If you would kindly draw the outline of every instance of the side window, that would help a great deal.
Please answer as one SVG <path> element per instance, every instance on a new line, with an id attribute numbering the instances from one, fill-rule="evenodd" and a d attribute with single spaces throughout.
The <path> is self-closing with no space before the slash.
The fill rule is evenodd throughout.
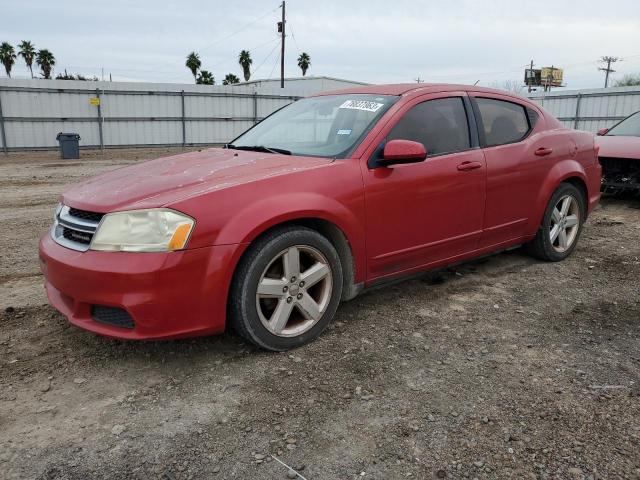
<path id="1" fill-rule="evenodd" d="M 526 113 L 525 108 L 518 104 L 506 101 L 484 98 L 476 98 L 484 132 L 486 146 L 494 146 L 521 141 L 526 136 L 529 130 L 529 124 Z"/>
<path id="2" fill-rule="evenodd" d="M 539 118 L 539 114 L 533 109 L 531 108 L 527 108 L 528 117 L 529 117 L 530 128 L 533 129 L 537 123 Z"/>
<path id="3" fill-rule="evenodd" d="M 394 127 L 388 136 L 386 140 L 401 139 L 410 140 L 422 143 L 430 156 L 447 153 L 452 153 L 470 148 L 469 128 L 462 98 L 458 97 L 450 97 L 423 102 L 415 106 L 404 115 Z"/>

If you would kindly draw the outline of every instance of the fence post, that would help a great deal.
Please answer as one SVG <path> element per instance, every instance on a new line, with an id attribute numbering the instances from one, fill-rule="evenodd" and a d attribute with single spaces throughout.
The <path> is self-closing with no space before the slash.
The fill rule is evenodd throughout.
<path id="1" fill-rule="evenodd" d="M 578 127 L 580 110 L 580 106 L 582 95 L 581 93 L 578 93 L 576 99 L 576 108 L 574 122 L 574 127 L 572 128 L 577 129 Z"/>
<path id="2" fill-rule="evenodd" d="M 5 128 L 4 118 L 2 110 L 2 106 L 1 97 L 0 100 L 0 131 L 3 144 L 3 150 L 5 155 L 8 155 L 8 149 L 6 137 Z"/>
<path id="3" fill-rule="evenodd" d="M 254 92 L 253 97 L 253 123 L 254 125 L 257 123 L 258 113 L 257 96 L 257 92 Z"/>
<path id="4" fill-rule="evenodd" d="M 98 116 L 99 138 L 101 151 L 104 152 L 103 128 L 102 106 L 101 101 L 100 90 L 98 87 L 96 90 L 96 96 L 98 100 L 97 110 Z"/>
<path id="5" fill-rule="evenodd" d="M 181 89 L 181 115 L 182 137 L 182 148 L 184 149 L 186 145 L 186 134 L 185 113 L 185 91 Z"/>

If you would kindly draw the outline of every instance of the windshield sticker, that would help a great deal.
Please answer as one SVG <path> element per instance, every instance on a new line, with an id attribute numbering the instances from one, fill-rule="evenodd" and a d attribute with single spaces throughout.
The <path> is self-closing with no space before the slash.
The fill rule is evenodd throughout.
<path id="1" fill-rule="evenodd" d="M 337 131 L 337 135 L 350 135 L 352 131 L 351 129 L 341 129 Z"/>
<path id="2" fill-rule="evenodd" d="M 362 110 L 371 112 L 375 112 L 381 108 L 385 104 L 376 102 L 363 100 L 347 100 L 338 108 L 343 109 L 351 109 Z"/>

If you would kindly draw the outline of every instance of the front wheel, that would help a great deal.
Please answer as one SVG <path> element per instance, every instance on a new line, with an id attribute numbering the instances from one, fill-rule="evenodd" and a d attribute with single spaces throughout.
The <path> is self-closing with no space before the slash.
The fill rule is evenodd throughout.
<path id="1" fill-rule="evenodd" d="M 550 200 L 540 227 L 534 239 L 527 246 L 529 252 L 534 256 L 540 259 L 550 261 L 561 261 L 568 257 L 576 247 L 586 216 L 586 210 L 584 196 L 575 186 L 564 182 L 554 193 Z"/>
<path id="2" fill-rule="evenodd" d="M 341 297 L 343 278 L 339 257 L 333 245 L 323 236 L 314 230 L 297 226 L 278 229 L 267 234 L 250 247 L 238 266 L 231 286 L 229 310 L 231 326 L 244 338 L 265 349 L 277 351 L 282 351 L 300 346 L 316 338 L 326 327 L 334 315 Z"/>

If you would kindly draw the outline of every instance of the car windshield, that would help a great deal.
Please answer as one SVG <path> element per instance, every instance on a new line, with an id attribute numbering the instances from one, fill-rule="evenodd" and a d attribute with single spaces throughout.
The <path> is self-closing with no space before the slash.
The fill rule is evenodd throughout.
<path id="1" fill-rule="evenodd" d="M 628 117 L 609 130 L 606 135 L 609 136 L 640 136 L 640 112 L 636 112 L 636 113 Z"/>
<path id="2" fill-rule="evenodd" d="M 400 97 L 385 95 L 353 95 L 332 95 L 306 98 L 295 102 L 274 113 L 234 140 L 226 147 L 231 148 L 298 155 L 343 158 L 350 153 L 383 114 Z"/>

